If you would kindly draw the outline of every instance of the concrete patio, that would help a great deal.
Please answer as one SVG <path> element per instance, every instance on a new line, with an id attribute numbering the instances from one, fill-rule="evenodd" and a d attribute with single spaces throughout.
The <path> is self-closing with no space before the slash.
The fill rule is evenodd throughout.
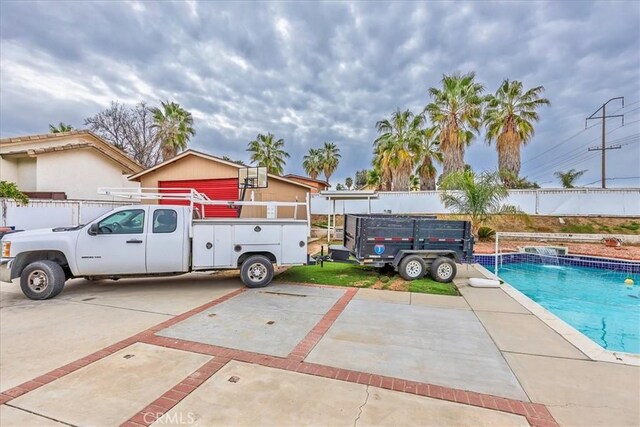
<path id="1" fill-rule="evenodd" d="M 16 285 L 1 284 L 0 298 L 0 425 L 47 425 L 180 425 L 465 425 L 640 425 L 640 367 L 593 361 L 500 289 L 467 288 L 464 276 L 481 274 L 472 269 L 462 269 L 457 283 L 463 296 L 455 297 L 360 289 L 281 285 L 246 291 L 236 279 L 204 275 L 189 275 L 176 278 L 90 282 L 73 281 L 57 299 L 40 302 L 25 300 Z"/>

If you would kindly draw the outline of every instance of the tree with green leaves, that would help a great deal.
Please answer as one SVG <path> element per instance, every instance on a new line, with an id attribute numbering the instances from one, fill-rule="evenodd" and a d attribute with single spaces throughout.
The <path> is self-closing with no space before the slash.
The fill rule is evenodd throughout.
<path id="1" fill-rule="evenodd" d="M 375 168 L 368 171 L 367 180 L 366 185 L 371 187 L 376 190 L 383 190 L 383 173 L 379 169 Z"/>
<path id="2" fill-rule="evenodd" d="M 275 139 L 274 134 L 268 133 L 266 135 L 262 134 L 258 134 L 255 140 L 249 142 L 247 151 L 251 153 L 250 161 L 258 166 L 267 168 L 268 173 L 276 175 L 282 175 L 286 164 L 286 159 L 291 156 L 284 149 L 284 139 Z"/>
<path id="3" fill-rule="evenodd" d="M 417 175 L 411 175 L 409 179 L 409 191 L 420 191 L 421 189 L 421 177 Z"/>
<path id="4" fill-rule="evenodd" d="M 329 142 L 325 142 L 321 149 L 321 158 L 322 168 L 325 178 L 328 183 L 332 174 L 334 173 L 338 166 L 341 156 L 339 148 L 333 143 Z"/>
<path id="5" fill-rule="evenodd" d="M 483 95 L 484 85 L 476 81 L 474 71 L 466 74 L 460 74 L 444 75 L 442 81 L 442 88 L 430 88 L 429 93 L 432 101 L 425 107 L 425 111 L 428 115 L 432 124 L 431 131 L 438 142 L 443 159 L 443 175 L 445 176 L 453 172 L 460 171 L 464 169 L 464 156 L 465 148 L 471 144 L 475 133 L 478 133 L 482 122 L 482 110 L 485 99 Z"/>
<path id="6" fill-rule="evenodd" d="M 14 200 L 19 206 L 25 206 L 29 203 L 29 198 L 24 193 L 19 190 L 17 186 L 14 182 L 6 181 L 0 181 L 0 198 L 6 198 Z"/>
<path id="7" fill-rule="evenodd" d="M 345 187 L 349 190 L 351 190 L 353 185 L 353 179 L 351 177 L 347 177 L 345 180 Z"/>
<path id="8" fill-rule="evenodd" d="M 573 168 L 565 172 L 558 171 L 553 174 L 561 181 L 563 188 L 575 188 L 574 184 L 576 180 L 586 173 L 588 170 L 581 170 L 579 171 Z"/>
<path id="9" fill-rule="evenodd" d="M 246 166 L 245 162 L 242 160 L 234 160 L 228 156 L 224 155 L 223 154 L 222 159 L 226 161 L 235 163 L 242 166 Z"/>
<path id="10" fill-rule="evenodd" d="M 355 189 L 359 189 L 367 185 L 368 177 L 369 170 L 365 169 L 360 170 L 356 171 L 355 176 Z"/>
<path id="11" fill-rule="evenodd" d="M 63 122 L 61 122 L 57 125 L 49 124 L 49 132 L 52 133 L 58 133 L 69 132 L 75 129 L 70 125 Z"/>
<path id="12" fill-rule="evenodd" d="M 498 153 L 499 172 L 508 179 L 503 179 L 508 188 L 512 188 L 515 183 L 510 177 L 518 178 L 521 165 L 521 157 L 520 153 L 521 147 L 529 142 L 535 133 L 534 124 L 540 119 L 537 111 L 540 106 L 551 104 L 549 100 L 540 96 L 544 91 L 544 86 L 538 86 L 525 90 L 522 83 L 516 80 L 512 81 L 505 79 L 495 94 L 487 96 L 487 104 L 484 114 L 484 122 L 486 129 L 486 141 L 489 145 L 495 140 Z"/>
<path id="13" fill-rule="evenodd" d="M 513 206 L 502 204 L 508 196 L 508 190 L 503 184 L 497 172 L 485 172 L 477 174 L 470 170 L 463 171 L 453 172 L 443 178 L 441 185 L 442 192 L 440 196 L 445 207 L 454 213 L 468 216 L 471 223 L 473 235 L 478 239 L 478 230 L 492 215 L 501 214 L 515 214 L 519 212 Z"/>
<path id="14" fill-rule="evenodd" d="M 161 102 L 162 108 L 152 108 L 154 122 L 153 126 L 157 132 L 156 134 L 160 141 L 163 160 L 167 160 L 176 156 L 178 152 L 186 149 L 190 138 L 196 134 L 193 124 L 193 116 L 176 102 Z"/>
<path id="15" fill-rule="evenodd" d="M 317 179 L 318 175 L 323 172 L 323 154 L 321 149 L 310 148 L 307 154 L 303 158 L 303 167 L 308 176 L 313 179 Z"/>

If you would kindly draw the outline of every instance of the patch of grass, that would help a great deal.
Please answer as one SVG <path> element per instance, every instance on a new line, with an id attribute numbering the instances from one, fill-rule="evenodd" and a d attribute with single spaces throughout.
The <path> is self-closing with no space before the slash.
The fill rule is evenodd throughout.
<path id="1" fill-rule="evenodd" d="M 561 232 L 566 233 L 589 234 L 595 234 L 596 230 L 594 229 L 593 225 L 589 224 L 566 224 L 561 228 Z"/>
<path id="2" fill-rule="evenodd" d="M 633 221 L 630 223 L 626 224 L 622 224 L 617 228 L 619 228 L 631 231 L 636 231 L 640 230 L 640 223 Z"/>
<path id="3" fill-rule="evenodd" d="M 305 266 L 295 266 L 278 275 L 274 280 L 283 281 L 289 281 L 305 283 L 322 284 L 341 286 L 371 287 L 378 279 L 379 272 L 374 268 L 357 265 L 325 262 L 323 268 L 319 265 Z"/>
<path id="4" fill-rule="evenodd" d="M 361 288 L 368 288 L 377 283 L 384 283 L 383 289 L 388 289 L 393 282 L 399 278 L 394 272 L 382 273 L 380 269 L 352 264 L 325 262 L 323 268 L 319 265 L 309 266 L 294 266 L 280 274 L 273 280 L 340 286 L 351 286 Z M 406 282 L 406 289 L 411 292 L 447 295 L 458 295 L 456 286 L 452 283 L 440 283 L 426 277 L 422 279 Z"/>

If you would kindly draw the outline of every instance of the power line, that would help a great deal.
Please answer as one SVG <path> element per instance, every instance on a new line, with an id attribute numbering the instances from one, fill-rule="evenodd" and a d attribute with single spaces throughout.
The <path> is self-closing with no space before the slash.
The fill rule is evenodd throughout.
<path id="1" fill-rule="evenodd" d="M 584 150 L 585 146 L 589 144 L 598 140 L 598 138 L 595 138 L 588 141 L 584 144 L 569 151 L 556 156 L 549 162 L 534 167 L 528 171 L 528 175 L 534 174 L 538 174 L 542 171 L 550 167 L 555 167 L 564 162 L 568 160 L 573 160 L 575 154 Z M 627 142 L 629 138 L 636 138 L 639 134 L 636 134 L 627 136 L 611 141 L 611 143 L 618 143 Z M 608 132 L 610 134 L 621 128 L 621 126 Z"/>
<path id="2" fill-rule="evenodd" d="M 596 123 L 585 128 L 573 135 L 559 142 L 559 143 L 537 155 L 522 162 L 522 165 L 524 165 L 539 158 L 543 156 L 549 152 L 557 149 L 566 143 L 572 140 L 583 133 L 592 128 L 599 125 Z M 632 110 L 625 113 L 625 114 L 629 114 L 635 111 L 640 110 L 640 107 L 639 107 Z M 638 122 L 640 120 L 636 120 L 628 123 L 627 122 L 627 126 L 634 123 Z M 621 128 L 622 126 L 614 129 L 615 130 Z M 640 101 L 638 101 L 633 104 L 640 103 Z M 597 140 L 598 138 L 594 139 Z"/>

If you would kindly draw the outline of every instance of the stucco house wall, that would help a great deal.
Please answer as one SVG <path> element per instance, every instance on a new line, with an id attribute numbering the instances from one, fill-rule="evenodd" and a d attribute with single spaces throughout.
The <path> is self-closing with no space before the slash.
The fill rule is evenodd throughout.
<path id="1" fill-rule="evenodd" d="M 131 182 L 127 178 L 128 174 L 123 174 L 122 167 L 94 150 L 88 149 L 81 149 L 40 154 L 37 159 L 37 191 L 46 192 L 54 192 L 64 189 L 68 199 L 94 200 L 113 199 L 112 197 L 106 197 L 97 193 L 98 187 L 139 187 L 138 183 Z M 63 171 L 73 171 L 73 173 L 60 173 Z"/>

